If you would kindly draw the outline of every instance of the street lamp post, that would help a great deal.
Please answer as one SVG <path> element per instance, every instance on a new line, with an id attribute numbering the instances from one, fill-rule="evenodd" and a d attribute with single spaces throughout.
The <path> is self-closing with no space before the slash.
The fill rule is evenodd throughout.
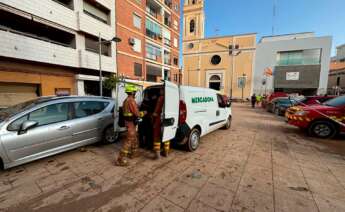
<path id="1" fill-rule="evenodd" d="M 232 99 L 233 95 L 233 80 L 234 76 L 235 66 L 234 60 L 236 56 L 238 56 L 241 52 L 241 50 L 239 50 L 239 45 L 237 44 L 235 45 L 229 45 L 228 50 L 229 48 L 229 56 L 231 56 L 232 60 L 232 69 L 230 77 L 231 77 L 230 82 L 230 99 Z"/>
<path id="2" fill-rule="evenodd" d="M 102 74 L 102 59 L 101 61 L 102 55 L 102 44 L 105 43 L 109 43 L 114 42 L 116 43 L 121 42 L 121 39 L 117 37 L 112 38 L 114 39 L 102 41 L 101 37 L 101 33 L 99 33 L 99 38 L 98 42 L 99 46 L 99 84 L 100 96 L 103 96 L 103 82 L 102 77 L 103 79 Z"/>

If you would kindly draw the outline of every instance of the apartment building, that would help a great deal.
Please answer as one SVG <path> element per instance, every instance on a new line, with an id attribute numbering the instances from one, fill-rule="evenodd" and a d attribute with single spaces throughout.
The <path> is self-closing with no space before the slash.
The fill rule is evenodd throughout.
<path id="1" fill-rule="evenodd" d="M 179 63 L 180 11 L 180 0 L 118 0 L 116 3 L 116 28 L 117 34 L 123 41 L 118 44 L 117 53 L 118 74 L 132 80 L 143 81 L 147 84 L 158 82 L 163 79 L 172 81 L 176 83 L 180 82 Z"/>
<path id="2" fill-rule="evenodd" d="M 40 96 L 62 94 L 99 95 L 99 34 L 103 40 L 101 62 L 104 77 L 116 71 L 115 43 L 106 41 L 111 40 L 115 35 L 115 0 L 32 0 L 28 1 L 10 0 L 0 0 L 0 108 Z M 111 91 L 106 91 L 105 95 L 111 95 Z"/>

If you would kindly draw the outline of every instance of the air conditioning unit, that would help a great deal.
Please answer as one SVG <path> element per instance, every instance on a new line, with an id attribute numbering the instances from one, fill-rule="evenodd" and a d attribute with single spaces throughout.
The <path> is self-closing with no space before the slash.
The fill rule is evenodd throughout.
<path id="1" fill-rule="evenodd" d="M 135 39 L 133 38 L 129 38 L 129 40 L 128 41 L 131 46 L 134 46 L 135 44 Z"/>

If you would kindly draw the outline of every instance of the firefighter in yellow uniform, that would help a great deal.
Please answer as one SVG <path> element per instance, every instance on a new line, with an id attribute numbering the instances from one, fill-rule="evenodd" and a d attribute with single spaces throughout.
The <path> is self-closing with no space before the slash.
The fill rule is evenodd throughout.
<path id="1" fill-rule="evenodd" d="M 161 125 L 162 127 L 161 120 L 161 115 L 163 110 L 164 102 L 164 91 L 162 88 L 160 91 L 160 95 L 157 101 L 153 115 L 153 135 L 154 145 L 155 159 L 159 159 L 160 158 L 161 148 L 161 143 L 162 145 L 161 138 Z M 170 141 L 166 141 L 165 143 L 164 141 L 164 149 L 163 154 L 166 158 L 168 156 L 170 149 Z"/>
<path id="2" fill-rule="evenodd" d="M 138 146 L 139 146 L 137 138 L 136 127 L 136 122 L 139 117 L 142 117 L 146 114 L 143 112 L 139 112 L 138 106 L 136 103 L 135 99 L 135 95 L 138 90 L 138 88 L 134 85 L 130 84 L 126 84 L 125 89 L 125 91 L 128 96 L 124 102 L 123 105 L 123 114 L 125 121 L 125 125 L 127 128 L 127 137 L 123 144 L 123 145 L 118 158 L 117 157 L 116 165 L 121 166 L 129 166 L 127 158 L 134 158 L 138 156 Z"/>

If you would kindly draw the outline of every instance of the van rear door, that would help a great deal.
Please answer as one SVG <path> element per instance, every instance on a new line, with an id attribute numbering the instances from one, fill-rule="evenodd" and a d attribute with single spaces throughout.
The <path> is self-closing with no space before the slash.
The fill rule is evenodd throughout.
<path id="1" fill-rule="evenodd" d="M 178 125 L 179 111 L 179 90 L 178 86 L 170 82 L 166 81 L 164 82 L 165 92 L 164 114 L 163 123 L 163 132 L 162 141 L 164 142 L 172 140 L 175 137 Z"/>

